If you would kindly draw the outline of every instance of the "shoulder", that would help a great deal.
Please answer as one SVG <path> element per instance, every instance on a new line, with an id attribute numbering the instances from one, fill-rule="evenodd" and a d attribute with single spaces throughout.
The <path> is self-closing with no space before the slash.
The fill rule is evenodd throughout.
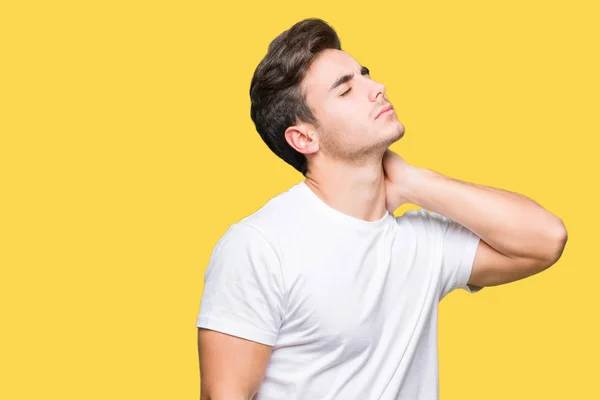
<path id="1" fill-rule="evenodd" d="M 261 228 L 248 221 L 241 221 L 230 225 L 226 231 L 221 237 L 215 246 L 214 253 L 227 253 L 231 251 L 239 251 L 247 249 L 263 249 L 272 250 L 273 246 L 272 242 Z"/>
<path id="2" fill-rule="evenodd" d="M 428 240 L 437 240 L 447 238 L 451 236 L 462 235 L 466 228 L 450 218 L 438 213 L 431 211 L 422 208 L 418 210 L 411 210 L 396 218 L 397 224 L 402 228 L 407 229 L 415 235 Z"/>
<path id="3" fill-rule="evenodd" d="M 450 219 L 440 214 L 434 212 L 430 212 L 427 210 L 422 208 L 417 210 L 410 210 L 401 215 L 402 216 L 395 217 L 398 225 L 408 225 L 429 230 L 438 227 L 443 227 L 448 225 L 452 222 Z"/>
<path id="4" fill-rule="evenodd" d="M 257 227 L 247 223 L 239 222 L 230 226 L 217 243 L 213 249 L 205 273 L 205 282 L 221 287 L 229 285 L 233 282 L 243 282 L 250 285 L 254 282 L 266 280 L 281 283 L 282 276 L 281 258 L 272 241 Z"/>
<path id="5" fill-rule="evenodd" d="M 269 241 L 274 242 L 279 238 L 284 237 L 291 233 L 293 234 L 296 229 L 306 223 L 309 211 L 308 211 L 302 186 L 297 184 L 269 199 L 263 206 L 261 206 L 258 210 L 238 221 L 238 224 L 252 228 L 258 231 Z"/>
<path id="6" fill-rule="evenodd" d="M 449 218 L 441 214 L 421 208 L 417 210 L 410 210 L 398 217 L 396 217 L 396 222 L 399 224 L 409 224 L 415 226 L 421 226 L 425 228 L 446 228 L 454 222 Z"/>

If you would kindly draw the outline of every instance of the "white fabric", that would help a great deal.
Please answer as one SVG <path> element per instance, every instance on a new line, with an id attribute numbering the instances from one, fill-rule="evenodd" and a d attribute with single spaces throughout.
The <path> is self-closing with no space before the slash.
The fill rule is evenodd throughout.
<path id="1" fill-rule="evenodd" d="M 302 181 L 272 199 L 255 213 L 230 226 L 214 248 L 205 275 L 205 286 L 196 325 L 272 346 L 273 350 L 264 380 L 257 395 L 258 400 L 330 399 L 437 400 L 439 395 L 437 332 L 438 302 L 452 290 L 458 287 L 474 293 L 467 285 L 479 239 L 473 232 L 448 218 L 424 209 L 408 211 L 398 218 L 389 212 L 379 221 L 369 222 L 338 212 L 324 202 Z"/>

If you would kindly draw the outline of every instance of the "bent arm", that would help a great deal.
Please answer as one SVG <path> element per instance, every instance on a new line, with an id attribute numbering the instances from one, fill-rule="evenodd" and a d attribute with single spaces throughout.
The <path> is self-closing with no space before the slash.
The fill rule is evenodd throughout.
<path id="1" fill-rule="evenodd" d="M 468 284 L 472 287 L 495 286 L 515 281 L 539 273 L 557 262 L 563 252 L 567 239 L 567 232 L 562 220 L 528 197 L 517 193 L 461 181 L 440 174 L 434 171 L 420 168 L 411 170 L 414 175 L 404 195 L 413 203 L 454 220 L 469 229 L 481 239 L 475 257 L 470 278 Z"/>
<path id="2" fill-rule="evenodd" d="M 414 203 L 422 207 L 446 216 L 466 227 L 497 251 L 508 257 L 515 258 L 527 258 L 554 262 L 561 256 L 567 236 L 563 221 L 526 196 L 504 190 L 466 182 L 448 177 L 428 169 L 419 168 L 412 171 L 419 177 L 410 181 L 409 196 Z"/>

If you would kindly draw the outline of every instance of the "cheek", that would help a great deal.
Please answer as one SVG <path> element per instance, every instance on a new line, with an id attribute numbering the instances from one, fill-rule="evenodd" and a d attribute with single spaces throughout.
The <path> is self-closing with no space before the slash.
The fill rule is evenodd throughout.
<path id="1" fill-rule="evenodd" d="M 324 120 L 330 130 L 339 131 L 346 131 L 349 129 L 356 128 L 358 123 L 359 126 L 365 123 L 362 121 L 360 111 L 353 102 L 345 102 L 347 103 L 340 102 L 341 103 L 330 107 L 326 111 L 325 119 Z"/>

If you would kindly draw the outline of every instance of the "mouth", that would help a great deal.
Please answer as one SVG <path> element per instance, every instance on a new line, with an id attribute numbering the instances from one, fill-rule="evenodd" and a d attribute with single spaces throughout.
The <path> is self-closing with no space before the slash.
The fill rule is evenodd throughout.
<path id="1" fill-rule="evenodd" d="M 393 110 L 393 106 L 391 104 L 387 104 L 389 105 L 385 106 L 380 110 L 375 118 L 376 119 L 377 119 L 383 114 L 391 110 Z"/>

